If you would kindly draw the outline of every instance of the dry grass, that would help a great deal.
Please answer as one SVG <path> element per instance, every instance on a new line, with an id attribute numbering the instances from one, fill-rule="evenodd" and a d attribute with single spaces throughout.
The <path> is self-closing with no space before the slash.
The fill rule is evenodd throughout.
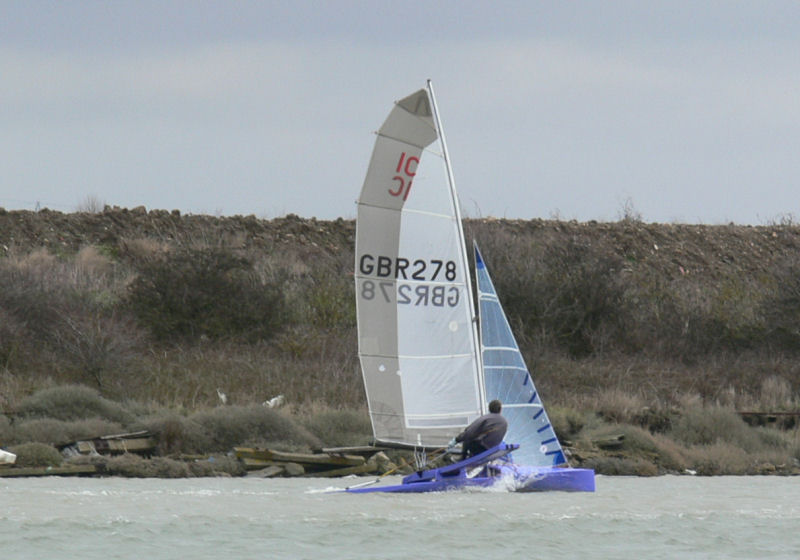
<path id="1" fill-rule="evenodd" d="M 366 410 L 332 409 L 325 405 L 316 404 L 316 406 L 306 407 L 299 417 L 300 422 L 317 438 L 327 446 L 333 447 L 344 446 L 357 446 L 369 444 L 372 439 L 372 430 L 369 416 Z"/>
<path id="2" fill-rule="evenodd" d="M 81 420 L 65 421 L 49 418 L 39 418 L 32 420 L 22 421 L 15 424 L 13 430 L 5 441 L 13 443 L 38 442 L 57 445 L 84 439 L 90 439 L 106 435 L 124 432 L 122 425 L 98 418 Z"/>
<path id="3" fill-rule="evenodd" d="M 634 423 L 635 419 L 640 416 L 645 408 L 645 404 L 644 399 L 635 394 L 628 393 L 616 388 L 602 389 L 595 398 L 590 400 L 590 409 L 596 411 L 605 421 L 621 423 Z"/>

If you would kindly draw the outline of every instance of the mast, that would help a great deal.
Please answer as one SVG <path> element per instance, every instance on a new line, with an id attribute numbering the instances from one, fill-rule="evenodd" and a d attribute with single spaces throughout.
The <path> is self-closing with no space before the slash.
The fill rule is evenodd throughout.
<path id="1" fill-rule="evenodd" d="M 433 117 L 440 141 L 457 224 L 457 231 L 464 262 L 467 268 L 465 281 L 468 297 L 473 343 L 476 352 L 477 372 L 477 385 L 479 393 L 479 401 L 482 415 L 487 412 L 483 364 L 478 327 L 478 321 L 468 263 L 469 263 L 463 229 L 460 207 L 460 202 L 456 190 L 454 177 L 438 108 L 431 80 L 427 79 L 427 86 L 431 101 Z"/>

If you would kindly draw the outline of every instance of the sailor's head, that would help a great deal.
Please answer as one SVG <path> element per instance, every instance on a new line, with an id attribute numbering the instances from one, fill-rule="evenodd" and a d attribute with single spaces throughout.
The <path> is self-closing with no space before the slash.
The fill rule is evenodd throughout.
<path id="1" fill-rule="evenodd" d="M 489 412 L 494 413 L 500 413 L 502 408 L 502 404 L 500 400 L 495 399 L 490 402 L 488 408 L 489 408 Z"/>

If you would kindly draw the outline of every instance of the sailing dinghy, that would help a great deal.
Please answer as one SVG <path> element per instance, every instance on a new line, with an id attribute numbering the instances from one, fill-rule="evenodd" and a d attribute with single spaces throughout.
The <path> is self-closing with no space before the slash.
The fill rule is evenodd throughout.
<path id="1" fill-rule="evenodd" d="M 379 130 L 366 177 L 358 202 L 355 277 L 360 361 L 376 445 L 415 449 L 419 458 L 418 471 L 404 478 L 399 485 L 367 487 L 370 483 L 349 487 L 347 492 L 419 492 L 502 485 L 516 491 L 554 490 L 594 491 L 594 472 L 570 467 L 547 416 L 504 313 L 481 254 L 475 245 L 475 271 L 478 305 L 475 304 L 458 200 L 431 81 L 426 87 L 398 101 Z M 484 412 L 492 398 L 501 400 L 509 428 L 504 443 L 463 461 L 432 469 L 425 469 L 425 451 L 443 450 L 451 439 Z"/>

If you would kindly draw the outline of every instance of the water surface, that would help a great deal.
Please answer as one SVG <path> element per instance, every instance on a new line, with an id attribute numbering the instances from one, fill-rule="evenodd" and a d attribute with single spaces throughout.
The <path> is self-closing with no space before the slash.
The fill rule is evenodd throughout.
<path id="1" fill-rule="evenodd" d="M 654 478 L 598 477 L 595 494 L 548 493 L 522 494 L 486 490 L 410 495 L 328 493 L 357 480 L 222 478 L 187 479 L 57 478 L 6 479 L 0 481 L 0 548 L 3 558 L 48 559 L 53 557 L 90 559 L 279 558 L 315 559 L 512 558 L 760 558 L 793 559 L 800 557 L 800 479 L 788 477 L 722 477 L 712 478 L 667 476 Z"/>

